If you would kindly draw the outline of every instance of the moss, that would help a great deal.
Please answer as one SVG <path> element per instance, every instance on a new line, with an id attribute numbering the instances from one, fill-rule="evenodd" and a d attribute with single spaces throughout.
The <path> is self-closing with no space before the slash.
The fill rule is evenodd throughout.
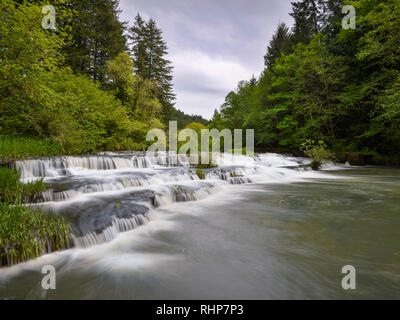
<path id="1" fill-rule="evenodd" d="M 201 169 L 198 168 L 196 171 L 196 173 L 200 180 L 205 180 L 206 177 L 204 173 Z"/>

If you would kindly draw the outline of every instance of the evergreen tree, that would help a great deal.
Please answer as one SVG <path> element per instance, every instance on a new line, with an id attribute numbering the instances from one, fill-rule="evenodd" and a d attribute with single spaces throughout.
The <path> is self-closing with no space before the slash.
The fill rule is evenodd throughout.
<path id="1" fill-rule="evenodd" d="M 328 0 L 322 2 L 321 7 L 322 12 L 321 17 L 322 28 L 321 30 L 324 34 L 328 36 L 329 41 L 333 40 L 336 36 L 342 29 L 341 22 L 343 15 L 341 11 L 344 4 L 344 0 Z"/>
<path id="2" fill-rule="evenodd" d="M 322 4 L 322 0 L 301 0 L 303 1 L 291 2 L 293 12 L 289 14 L 294 18 L 294 26 L 292 31 L 293 35 L 293 40 L 294 44 L 303 43 L 308 44 L 311 40 L 313 35 L 320 31 L 320 9 Z"/>
<path id="3" fill-rule="evenodd" d="M 173 102 L 175 98 L 172 87 L 172 69 L 171 62 L 164 57 L 168 54 L 168 50 L 166 43 L 163 39 L 161 30 L 157 27 L 156 23 L 152 18 L 146 23 L 138 13 L 135 19 L 133 27 L 129 29 L 129 36 L 131 46 L 131 50 L 135 64 L 135 71 L 142 79 L 152 81 L 155 85 L 155 94 L 162 106 L 162 119 L 165 124 L 173 118 L 175 110 L 173 106 Z"/>
<path id="4" fill-rule="evenodd" d="M 146 53 L 146 45 L 145 38 L 146 34 L 145 25 L 146 23 L 138 13 L 135 18 L 134 24 L 129 30 L 128 36 L 130 47 L 131 52 L 134 63 L 134 70 L 136 74 L 144 78 L 146 71 L 145 57 Z"/>
<path id="5" fill-rule="evenodd" d="M 282 54 L 287 54 L 291 52 L 291 36 L 288 28 L 285 23 L 280 23 L 272 39 L 269 44 L 266 55 L 264 56 L 265 66 L 270 69 L 274 64 L 276 59 L 280 57 Z"/>
<path id="6" fill-rule="evenodd" d="M 124 23 L 120 22 L 119 17 L 118 0 L 99 0 L 95 2 L 88 0 L 71 0 L 69 5 L 75 12 L 71 22 L 72 32 L 72 45 L 65 47 L 66 62 L 76 73 L 85 73 L 91 76 L 95 80 L 99 80 L 103 85 L 107 81 L 106 77 L 107 61 L 112 59 L 126 49 L 126 40 L 124 34 Z"/>

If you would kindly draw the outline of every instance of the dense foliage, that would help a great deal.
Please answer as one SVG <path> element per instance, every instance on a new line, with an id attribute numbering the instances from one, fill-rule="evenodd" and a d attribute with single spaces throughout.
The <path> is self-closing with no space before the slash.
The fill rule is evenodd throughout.
<path id="1" fill-rule="evenodd" d="M 254 128 L 258 147 L 298 149 L 306 139 L 326 142 L 330 148 L 336 151 L 353 152 L 361 152 L 378 156 L 378 154 L 399 157 L 400 143 L 400 0 L 379 1 L 375 0 L 341 1 L 304 0 L 292 3 L 293 7 L 292 17 L 296 20 L 291 33 L 286 26 L 281 24 L 268 47 L 268 51 L 265 57 L 266 67 L 257 80 L 241 81 L 236 90 L 229 93 L 224 104 L 211 121 L 211 126 L 218 128 Z M 357 16 L 356 29 L 342 29 L 341 22 L 345 15 L 340 13 L 344 3 L 355 6 Z"/>
<path id="2" fill-rule="evenodd" d="M 56 30 L 45 30 L 42 26 L 42 7 L 48 3 L 41 1 L 26 1 L 2 0 L 0 4 L 0 114 L 1 158 L 60 154 L 53 150 L 37 152 L 28 147 L 29 152 L 12 151 L 13 147 L 33 137 L 43 145 L 56 145 L 65 153 L 73 154 L 90 153 L 105 150 L 142 150 L 148 145 L 145 139 L 148 130 L 155 127 L 162 128 L 171 120 L 175 120 L 174 95 L 172 88 L 172 68 L 169 61 L 165 59 L 167 47 L 160 30 L 154 20 L 144 21 L 139 27 L 137 19 L 132 28 L 128 29 L 125 23 L 119 20 L 118 0 L 85 1 L 59 0 L 52 2 L 56 9 Z M 20 143 L 13 143 L 25 135 Z M 3 136 L 14 136 L 13 141 Z M 132 48 L 128 48 L 128 42 L 132 43 Z"/>

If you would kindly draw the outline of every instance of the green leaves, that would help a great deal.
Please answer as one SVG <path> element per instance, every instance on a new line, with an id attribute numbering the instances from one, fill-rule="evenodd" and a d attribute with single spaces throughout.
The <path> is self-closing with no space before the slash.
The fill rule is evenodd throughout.
<path id="1" fill-rule="evenodd" d="M 46 189 L 42 180 L 25 184 L 20 182 L 20 175 L 16 170 L 0 167 L 0 267 L 6 265 L 10 265 L 37 257 L 46 252 L 48 247 L 53 251 L 67 248 L 69 244 L 69 236 L 70 228 L 63 218 L 50 214 L 46 214 L 39 210 L 32 210 L 24 204 L 31 201 L 33 197 Z"/>
<path id="2" fill-rule="evenodd" d="M 34 197 L 38 195 L 42 191 L 46 190 L 46 187 L 42 180 L 31 182 L 25 184 L 20 182 L 20 174 L 15 169 L 11 169 L 5 168 L 0 167 L 0 202 L 13 204 L 22 202 L 25 203 L 30 201 Z"/>
<path id="3" fill-rule="evenodd" d="M 334 157 L 333 153 L 328 150 L 326 144 L 321 140 L 317 142 L 309 139 L 302 143 L 300 148 L 305 154 L 307 156 L 312 159 L 312 165 L 313 169 L 318 170 L 321 165 L 325 162 L 333 161 Z"/>
<path id="4" fill-rule="evenodd" d="M 9 266 L 13 264 L 35 258 L 47 252 L 48 247 L 50 251 L 54 251 L 68 248 L 70 228 L 63 218 L 50 214 L 46 214 L 40 211 L 31 211 L 29 207 L 18 204 L 12 206 L 5 203 L 0 203 L 0 266 Z"/>

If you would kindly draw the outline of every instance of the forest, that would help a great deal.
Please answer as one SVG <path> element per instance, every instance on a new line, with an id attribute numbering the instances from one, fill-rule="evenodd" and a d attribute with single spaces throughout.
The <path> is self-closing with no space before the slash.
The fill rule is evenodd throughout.
<path id="1" fill-rule="evenodd" d="M 42 11 L 47 1 L 24 1 L 2 0 L 0 6 L 0 36 L 1 40 L 0 61 L 0 156 L 6 159 L 16 157 L 92 153 L 105 150 L 143 150 L 147 145 L 145 138 L 148 130 L 152 128 L 164 128 L 169 120 L 178 120 L 183 127 L 195 120 L 208 124 L 201 116 L 189 116 L 174 107 L 172 64 L 166 58 L 168 49 L 161 30 L 153 19 L 146 21 L 138 14 L 129 26 L 127 22 L 121 22 L 119 18 L 120 11 L 116 0 L 61 0 L 53 1 L 56 13 L 56 29 L 46 29 L 41 26 L 45 15 Z"/>
<path id="2" fill-rule="evenodd" d="M 210 126 L 216 128 L 255 128 L 255 144 L 260 148 L 279 148 L 297 151 L 304 141 L 323 141 L 332 150 L 338 152 L 358 152 L 371 157 L 378 163 L 399 163 L 400 153 L 400 0 L 367 0 L 351 1 L 329 0 L 304 0 L 291 3 L 294 26 L 290 28 L 284 24 L 279 24 L 265 54 L 265 68 L 257 78 L 239 82 L 237 88 L 228 94 L 220 110 L 216 110 Z M 353 5 L 356 11 L 356 29 L 342 29 L 342 19 L 346 16 L 342 12 L 343 5 Z"/>

